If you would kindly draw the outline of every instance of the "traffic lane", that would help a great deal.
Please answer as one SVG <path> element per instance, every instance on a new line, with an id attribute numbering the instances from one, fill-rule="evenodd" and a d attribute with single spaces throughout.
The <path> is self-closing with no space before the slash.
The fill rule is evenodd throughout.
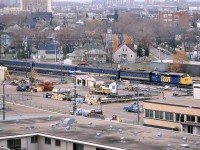
<path id="1" fill-rule="evenodd" d="M 170 60 L 172 59 L 172 55 L 166 55 L 166 54 L 164 54 L 163 52 L 160 51 L 159 53 L 159 50 L 156 48 L 152 46 L 150 46 L 150 53 L 152 53 L 159 60 L 159 55 L 160 55 L 160 59 L 169 59 Z M 160 54 L 159 54 L 160 53 Z"/>

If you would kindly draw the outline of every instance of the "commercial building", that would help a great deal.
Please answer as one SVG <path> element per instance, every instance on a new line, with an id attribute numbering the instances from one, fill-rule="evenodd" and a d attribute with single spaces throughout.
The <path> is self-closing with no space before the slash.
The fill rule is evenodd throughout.
<path id="1" fill-rule="evenodd" d="M 167 95 L 166 99 L 163 99 L 144 101 L 143 105 L 144 107 L 144 125 L 154 127 L 162 128 L 166 129 L 175 130 L 192 134 L 199 135 L 200 135 L 200 105 L 199 100 L 195 100 L 192 96 L 187 96 L 175 97 Z M 181 91 L 177 91 L 175 92 L 179 92 Z"/>
<path id="2" fill-rule="evenodd" d="M 22 0 L 20 1 L 21 9 L 21 10 L 33 12 L 52 12 L 51 5 L 51 0 Z"/>
<path id="3" fill-rule="evenodd" d="M 62 116 L 42 117 L 38 117 L 30 119 L 20 119 L 19 121 L 13 120 L 1 121 L 0 124 L 1 129 L 0 132 L 0 143 L 1 147 L 8 147 L 9 149 L 32 150 L 134 150 L 132 149 L 142 150 L 149 149 L 147 150 L 168 149 L 179 149 L 182 147 L 189 146 L 190 149 L 198 150 L 199 148 L 198 144 L 199 138 L 198 136 L 182 134 L 171 131 L 165 130 L 161 130 L 154 128 L 130 125 L 95 119 L 85 118 L 79 117 L 67 118 L 65 114 Z M 187 136 L 187 144 L 182 140 L 184 136 Z"/>
<path id="4" fill-rule="evenodd" d="M 159 22 L 170 26 L 174 27 L 178 26 L 184 28 L 188 28 L 189 26 L 189 14 L 187 10 L 177 11 L 168 11 L 162 10 L 164 11 L 159 11 Z"/>

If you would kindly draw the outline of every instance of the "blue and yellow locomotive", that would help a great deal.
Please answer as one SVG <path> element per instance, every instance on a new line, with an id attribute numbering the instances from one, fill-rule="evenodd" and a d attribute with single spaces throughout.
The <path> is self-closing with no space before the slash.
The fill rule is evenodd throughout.
<path id="1" fill-rule="evenodd" d="M 161 72 L 155 71 L 150 73 L 150 79 L 151 77 L 150 81 L 153 82 L 174 84 L 188 85 L 192 85 L 192 77 L 185 73 L 179 73 L 165 72 Z"/>

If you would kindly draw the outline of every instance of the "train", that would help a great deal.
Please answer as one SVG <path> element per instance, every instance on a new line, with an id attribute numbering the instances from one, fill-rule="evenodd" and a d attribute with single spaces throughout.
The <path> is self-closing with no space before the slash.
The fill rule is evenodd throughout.
<path id="1" fill-rule="evenodd" d="M 54 64 L 38 62 L 34 62 L 15 60 L 10 60 L 0 59 L 0 65 L 8 68 L 8 70 L 15 71 L 30 72 L 33 68 L 37 73 L 46 74 L 67 75 L 68 75 L 74 72 L 77 72 L 77 74 L 93 74 L 104 75 L 110 77 L 114 79 L 131 80 L 142 81 L 146 82 L 161 83 L 173 84 L 184 85 L 192 85 L 192 77 L 185 73 L 162 72 L 156 71 L 134 71 L 128 70 L 112 69 L 108 69 L 95 67 L 78 65 L 70 65 Z"/>

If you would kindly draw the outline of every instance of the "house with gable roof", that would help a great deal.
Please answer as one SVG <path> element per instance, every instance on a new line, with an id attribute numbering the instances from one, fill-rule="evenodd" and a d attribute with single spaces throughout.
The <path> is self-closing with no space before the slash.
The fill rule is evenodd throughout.
<path id="1" fill-rule="evenodd" d="M 114 63 L 127 64 L 135 63 L 137 55 L 137 52 L 134 47 L 134 44 L 123 44 L 119 46 L 113 53 L 113 59 Z"/>

